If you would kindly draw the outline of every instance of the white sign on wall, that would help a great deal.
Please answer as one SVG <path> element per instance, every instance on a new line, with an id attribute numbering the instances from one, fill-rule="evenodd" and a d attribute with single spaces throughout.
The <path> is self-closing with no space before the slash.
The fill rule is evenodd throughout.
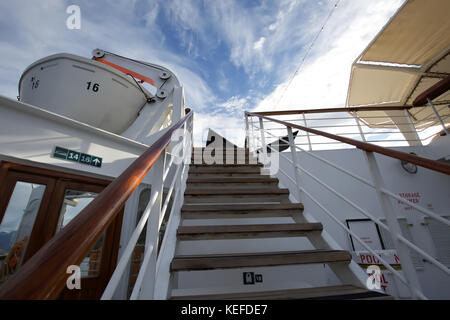
<path id="1" fill-rule="evenodd" d="M 355 219 L 353 220 L 347 220 L 347 225 L 351 231 L 355 233 L 369 247 L 374 250 L 380 250 L 384 249 L 380 235 L 378 227 L 375 223 L 368 219 Z M 353 251 L 359 251 L 366 250 L 359 241 L 350 236 Z"/>

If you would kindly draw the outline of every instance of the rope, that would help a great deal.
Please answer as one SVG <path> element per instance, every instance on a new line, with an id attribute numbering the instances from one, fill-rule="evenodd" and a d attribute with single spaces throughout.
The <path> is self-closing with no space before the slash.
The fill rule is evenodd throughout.
<path id="1" fill-rule="evenodd" d="M 154 99 L 146 94 L 141 86 L 132 74 L 127 74 L 127 75 L 132 77 L 132 78 L 135 82 L 136 84 L 139 88 L 145 97 L 147 101 L 147 102 L 151 102 L 155 100 Z M 140 113 L 140 112 L 141 111 L 137 112 Z"/>
<path id="2" fill-rule="evenodd" d="M 277 103 L 276 102 L 275 106 L 278 106 L 292 82 L 295 77 L 296 76 L 303 65 L 311 50 L 322 31 L 323 31 L 331 16 L 337 7 L 340 1 L 341 0 L 337 0 L 335 4 L 316 36 L 311 43 L 300 64 L 297 68 L 293 75 L 290 79 L 281 96 Z"/>

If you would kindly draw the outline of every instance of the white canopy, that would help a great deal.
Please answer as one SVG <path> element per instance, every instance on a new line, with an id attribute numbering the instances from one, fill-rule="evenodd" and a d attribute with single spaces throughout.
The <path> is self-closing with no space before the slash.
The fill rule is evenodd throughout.
<path id="1" fill-rule="evenodd" d="M 402 6 L 353 64 L 348 92 L 346 105 L 350 107 L 359 106 L 373 106 L 375 109 L 380 106 L 411 106 L 416 97 L 431 86 L 450 75 L 450 0 L 409 0 Z M 426 119 L 433 111 L 427 106 L 410 109 L 409 111 L 418 121 Z M 432 100 L 436 105 L 450 103 L 450 96 L 447 92 Z M 375 126 L 380 125 L 372 118 L 364 118 L 365 123 Z M 370 112 L 357 112 L 361 117 L 368 116 Z M 384 112 L 387 116 L 390 112 Z"/>

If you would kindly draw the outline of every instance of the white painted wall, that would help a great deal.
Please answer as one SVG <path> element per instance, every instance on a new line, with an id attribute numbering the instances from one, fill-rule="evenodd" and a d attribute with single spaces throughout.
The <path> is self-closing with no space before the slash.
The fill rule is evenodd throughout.
<path id="1" fill-rule="evenodd" d="M 39 163 L 71 170 L 113 178 L 119 175 L 141 154 L 146 150 L 148 146 L 61 116 L 55 114 L 33 106 L 0 96 L 0 154 L 4 159 L 8 157 L 27 160 Z M 103 158 L 103 163 L 101 168 L 51 157 L 56 146 L 57 146 L 101 157 Z"/>

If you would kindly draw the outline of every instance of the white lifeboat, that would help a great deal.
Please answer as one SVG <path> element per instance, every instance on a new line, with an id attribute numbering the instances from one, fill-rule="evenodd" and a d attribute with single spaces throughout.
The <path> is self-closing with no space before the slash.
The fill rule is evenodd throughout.
<path id="1" fill-rule="evenodd" d="M 132 124 L 137 117 L 140 110 L 144 105 L 151 94 L 142 87 L 131 77 L 107 65 L 97 61 L 70 54 L 55 54 L 39 60 L 32 64 L 23 72 L 19 84 L 19 97 L 20 101 L 30 104 L 67 117 L 116 134 L 121 134 Z"/>

